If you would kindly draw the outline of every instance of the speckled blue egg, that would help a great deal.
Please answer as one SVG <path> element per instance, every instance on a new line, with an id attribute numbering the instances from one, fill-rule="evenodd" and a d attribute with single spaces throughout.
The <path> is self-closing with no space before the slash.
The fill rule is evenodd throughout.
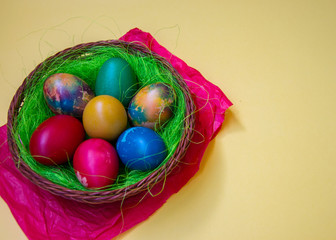
<path id="1" fill-rule="evenodd" d="M 111 58 L 104 62 L 98 73 L 96 80 L 95 87 L 95 91 L 96 95 L 108 95 L 112 96 L 116 98 L 126 107 L 127 107 L 138 88 L 138 82 L 135 74 L 132 68 L 128 62 L 121 58 L 115 57 Z"/>
<path id="2" fill-rule="evenodd" d="M 138 170 L 145 171 L 152 170 L 159 166 L 167 156 L 167 149 L 165 144 L 162 138 L 156 132 L 151 129 L 143 127 L 132 127 L 123 132 L 119 137 L 116 144 L 116 149 L 120 159 L 125 165 L 127 167 L 134 170 Z"/>
<path id="3" fill-rule="evenodd" d="M 57 115 L 60 114 L 69 115 L 74 117 L 81 118 L 86 105 L 95 95 L 87 83 L 78 77 L 71 74 L 65 73 L 58 73 L 52 75 L 45 80 L 43 87 L 43 93 L 47 104 L 51 111 Z"/>

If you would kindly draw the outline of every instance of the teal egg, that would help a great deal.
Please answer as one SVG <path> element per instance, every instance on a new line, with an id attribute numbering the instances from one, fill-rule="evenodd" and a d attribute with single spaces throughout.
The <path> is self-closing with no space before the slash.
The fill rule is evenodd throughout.
<path id="1" fill-rule="evenodd" d="M 136 75 L 128 62 L 121 58 L 115 57 L 109 59 L 103 64 L 98 73 L 95 85 L 95 91 L 96 95 L 108 95 L 112 96 L 116 98 L 126 107 L 127 107 L 132 98 L 135 94 L 138 88 L 138 83 Z"/>

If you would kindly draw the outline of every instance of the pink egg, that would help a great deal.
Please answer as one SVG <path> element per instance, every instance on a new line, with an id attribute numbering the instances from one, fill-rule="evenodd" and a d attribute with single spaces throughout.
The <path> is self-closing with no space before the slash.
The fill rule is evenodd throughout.
<path id="1" fill-rule="evenodd" d="M 104 188 L 114 183 L 116 179 L 118 173 L 119 165 L 119 161 L 117 153 L 114 147 L 110 143 L 105 140 L 97 138 L 93 138 L 85 141 L 80 144 L 76 151 L 74 155 L 73 161 L 73 165 L 75 173 L 78 179 L 84 187 L 91 189 Z"/>

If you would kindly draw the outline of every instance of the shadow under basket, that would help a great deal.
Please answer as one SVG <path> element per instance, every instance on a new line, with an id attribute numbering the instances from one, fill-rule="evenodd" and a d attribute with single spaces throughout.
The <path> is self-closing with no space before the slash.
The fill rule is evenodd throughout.
<path id="1" fill-rule="evenodd" d="M 80 44 L 63 50 L 48 58 L 38 65 L 24 80 L 22 84 L 16 92 L 11 102 L 8 113 L 7 131 L 8 145 L 17 169 L 28 179 L 33 183 L 41 188 L 46 190 L 53 194 L 69 199 L 84 203 L 95 204 L 109 203 L 123 200 L 132 196 L 143 193 L 165 179 L 180 162 L 187 150 L 192 137 L 195 121 L 195 107 L 188 86 L 183 78 L 172 66 L 166 59 L 155 53 L 140 43 L 128 42 L 117 40 L 109 40 Z M 180 130 L 181 137 L 176 147 L 163 164 L 151 172 L 141 180 L 119 189 L 94 190 L 85 190 L 71 189 L 61 185 L 46 178 L 37 173 L 30 167 L 22 156 L 22 147 L 23 143 L 19 141 L 20 137 L 16 130 L 20 123 L 17 119 L 24 106 L 27 96 L 35 87 L 40 81 L 44 81 L 47 76 L 55 66 L 55 58 L 59 64 L 71 60 L 77 59 L 78 61 L 87 57 L 92 57 L 97 49 L 107 49 L 117 48 L 131 56 L 150 57 L 160 64 L 160 67 L 170 72 L 173 77 L 175 83 L 179 88 L 184 97 L 185 105 L 182 126 Z"/>

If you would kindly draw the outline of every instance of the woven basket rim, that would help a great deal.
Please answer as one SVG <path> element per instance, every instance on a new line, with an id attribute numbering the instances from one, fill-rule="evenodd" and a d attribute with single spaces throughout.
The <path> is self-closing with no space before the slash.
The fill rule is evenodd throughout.
<path id="1" fill-rule="evenodd" d="M 169 62 L 163 57 L 152 51 L 142 43 L 134 42 L 128 42 L 121 40 L 108 40 L 79 44 L 59 52 L 49 57 L 36 66 L 34 70 L 26 77 L 21 85 L 17 90 L 10 104 L 8 112 L 7 131 L 8 145 L 14 162 L 19 171 L 34 184 L 56 195 L 69 199 L 84 203 L 97 204 L 109 203 L 123 200 L 130 197 L 147 191 L 156 184 L 162 181 L 178 164 L 184 156 L 192 138 L 195 121 L 195 114 L 194 116 L 195 106 L 189 89 L 183 78 Z M 185 119 L 183 132 L 181 140 L 171 158 L 162 166 L 137 183 L 128 186 L 124 188 L 114 190 L 98 191 L 86 191 L 69 189 L 60 185 L 56 184 L 34 172 L 19 156 L 19 149 L 14 139 L 13 130 L 15 127 L 15 119 L 19 112 L 24 100 L 24 92 L 33 84 L 30 80 L 41 68 L 54 58 L 64 55 L 79 49 L 83 50 L 98 46 L 122 47 L 132 52 L 141 52 L 146 55 L 149 54 L 161 62 L 161 64 L 171 72 L 180 86 L 185 97 L 186 105 Z"/>

